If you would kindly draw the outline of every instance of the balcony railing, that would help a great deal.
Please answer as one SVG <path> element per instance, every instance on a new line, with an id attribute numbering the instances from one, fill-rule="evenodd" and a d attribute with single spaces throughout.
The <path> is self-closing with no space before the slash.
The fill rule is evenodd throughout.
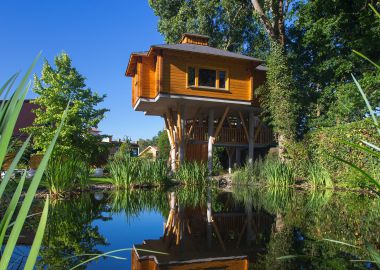
<path id="1" fill-rule="evenodd" d="M 248 140 L 244 131 L 243 127 L 222 127 L 220 132 L 215 141 L 216 143 L 229 144 L 248 144 Z M 262 125 L 255 128 L 254 136 L 255 140 L 253 143 L 261 145 L 270 145 L 274 143 L 274 138 L 273 133 L 271 129 L 263 125 Z M 199 126 L 195 125 L 189 138 L 191 140 L 201 142 L 206 142 L 208 139 L 208 128 L 205 126 Z M 187 126 L 187 132 L 190 128 L 190 125 Z"/>

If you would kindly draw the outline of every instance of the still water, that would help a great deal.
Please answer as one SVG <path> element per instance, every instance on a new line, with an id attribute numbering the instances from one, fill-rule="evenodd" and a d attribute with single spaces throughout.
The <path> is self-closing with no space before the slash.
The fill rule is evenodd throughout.
<path id="1" fill-rule="evenodd" d="M 37 265 L 37 269 L 69 269 L 96 254 L 119 249 L 133 248 L 112 254 L 81 266 L 76 269 L 131 269 L 135 270 L 176 269 L 242 270 L 247 269 L 377 269 L 373 263 L 353 261 L 371 258 L 363 246 L 368 242 L 376 249 L 380 250 L 380 232 L 379 228 L 380 202 L 379 198 L 355 193 L 333 192 L 329 190 L 309 192 L 297 190 L 248 189 L 241 187 L 231 191 L 214 190 L 203 188 L 164 190 L 150 190 L 85 193 L 74 199 L 52 201 L 43 245 Z M 13 260 L 12 269 L 17 269 L 27 253 L 38 219 L 31 217 Z M 360 248 L 341 245 L 322 239 L 333 239 L 360 246 Z M 43 204 L 35 204 L 34 212 L 41 211 Z M 294 257 L 280 258 L 289 255 L 295 255 Z"/>

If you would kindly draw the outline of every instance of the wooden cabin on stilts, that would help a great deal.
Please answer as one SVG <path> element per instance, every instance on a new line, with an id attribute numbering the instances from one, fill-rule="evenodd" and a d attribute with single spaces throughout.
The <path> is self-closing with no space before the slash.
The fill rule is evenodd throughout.
<path id="1" fill-rule="evenodd" d="M 274 143 L 272 131 L 259 120 L 260 109 L 255 90 L 265 81 L 266 69 L 262 60 L 240 54 L 218 49 L 208 46 L 208 37 L 196 34 L 184 34 L 179 44 L 152 45 L 149 51 L 131 54 L 126 72 L 126 76 L 132 77 L 132 105 L 135 111 L 142 111 L 147 115 L 154 115 L 163 117 L 171 148 L 170 155 L 171 168 L 174 172 L 183 161 L 202 161 L 207 162 L 209 171 L 212 171 L 212 156 L 214 147 L 225 147 L 228 157 L 229 171 L 234 164 L 240 165 L 242 161 L 242 152 L 246 153 L 247 161 L 252 163 L 257 149 L 268 147 Z"/>

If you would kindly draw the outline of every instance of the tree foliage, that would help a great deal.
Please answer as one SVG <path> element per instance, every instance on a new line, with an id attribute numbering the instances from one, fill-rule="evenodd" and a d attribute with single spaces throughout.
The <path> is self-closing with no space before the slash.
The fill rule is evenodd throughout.
<path id="1" fill-rule="evenodd" d="M 34 147 L 44 153 L 53 137 L 67 104 L 70 102 L 66 122 L 61 132 L 55 148 L 56 153 L 64 153 L 71 152 L 81 154 L 86 157 L 89 157 L 99 141 L 99 137 L 91 133 L 92 128 L 97 127 L 98 123 L 102 120 L 107 109 L 98 109 L 97 106 L 104 100 L 105 96 L 94 93 L 90 89 L 86 87 L 85 79 L 72 65 L 71 60 L 65 52 L 56 57 L 54 61 L 55 67 L 51 66 L 46 59 L 42 69 L 41 77 L 34 75 L 34 84 L 33 91 L 39 95 L 33 102 L 40 106 L 35 111 L 36 117 L 33 126 L 26 128 L 26 132 L 33 134 L 33 139 Z"/>
<path id="2" fill-rule="evenodd" d="M 283 136 L 285 141 L 279 143 L 289 143 L 295 140 L 298 122 L 299 108 L 297 104 L 297 89 L 296 89 L 283 47 L 281 45 L 274 41 L 271 46 L 271 51 L 267 59 L 268 72 L 267 73 L 267 80 L 264 87 L 260 89 L 261 102 L 264 113 L 269 118 L 269 122 L 272 124 L 274 131 L 281 136 Z"/>
<path id="3" fill-rule="evenodd" d="M 358 76 L 372 104 L 380 104 L 380 90 L 378 86 L 379 78 L 379 73 L 373 69 L 372 65 L 359 57 L 351 50 L 357 50 L 376 62 L 380 62 L 380 55 L 378 51 L 380 44 L 380 22 L 376 20 L 372 10 L 367 6 L 371 2 L 379 7 L 379 2 L 363 0 L 351 1 L 329 1 L 317 0 L 304 2 L 296 7 L 297 18 L 289 29 L 288 34 L 289 39 L 288 48 L 291 68 L 298 84 L 299 91 L 304 94 L 304 117 L 310 129 L 321 126 L 332 126 L 339 123 L 356 121 L 364 116 L 365 105 L 352 82 L 351 72 Z M 348 116 L 349 111 L 353 112 Z"/>
<path id="4" fill-rule="evenodd" d="M 283 45 L 291 75 L 282 83 L 286 84 L 290 78 L 294 80 L 291 91 L 297 91 L 296 107 L 300 107 L 298 118 L 298 133 L 302 135 L 310 129 L 322 126 L 332 126 L 338 123 L 348 123 L 364 117 L 365 105 L 356 91 L 350 73 L 357 75 L 372 104 L 380 104 L 380 91 L 377 85 L 379 74 L 372 67 L 354 54 L 352 49 L 362 52 L 376 63 L 380 61 L 378 50 L 380 43 L 380 22 L 376 21 L 373 12 L 368 7 L 369 3 L 375 4 L 376 9 L 380 8 L 379 2 L 374 0 L 347 1 L 343 0 L 333 1 L 316 0 L 312 1 L 284 0 L 277 1 L 243 0 L 222 1 L 216 0 L 209 1 L 201 0 L 149 0 L 151 6 L 159 18 L 158 28 L 168 43 L 177 43 L 183 33 L 192 32 L 209 35 L 211 46 L 267 59 L 271 39 Z M 349 115 L 348 111 L 355 107 L 355 113 Z"/>
<path id="5" fill-rule="evenodd" d="M 164 36 L 167 43 L 177 43 L 185 32 L 204 34 L 210 36 L 210 46 L 232 51 L 260 57 L 264 57 L 268 51 L 269 47 L 269 43 L 264 29 L 254 17 L 250 0 L 195 0 L 191 1 L 181 0 L 149 0 L 150 5 L 159 18 L 158 29 Z"/>

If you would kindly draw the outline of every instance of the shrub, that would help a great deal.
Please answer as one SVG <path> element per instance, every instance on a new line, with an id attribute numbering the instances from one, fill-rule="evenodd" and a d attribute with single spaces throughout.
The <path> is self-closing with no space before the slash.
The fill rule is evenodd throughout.
<path id="1" fill-rule="evenodd" d="M 87 185 L 87 181 L 89 177 L 90 168 L 88 163 L 84 159 L 79 156 L 75 155 L 56 155 L 50 160 L 47 167 L 45 171 L 44 179 L 44 183 L 49 190 L 50 194 L 60 194 L 64 192 L 76 189 L 78 187 L 83 188 Z"/>
<path id="2" fill-rule="evenodd" d="M 373 156 L 368 155 L 364 152 L 354 147 L 351 147 L 341 141 L 346 141 L 363 145 L 360 141 L 370 141 L 376 145 L 380 145 L 380 136 L 377 136 L 376 130 L 370 119 L 366 119 L 348 124 L 339 125 L 335 127 L 323 128 L 313 132 L 307 137 L 307 143 L 312 154 L 312 160 L 324 167 L 338 184 L 356 186 L 360 180 L 354 174 L 350 167 L 333 157 L 334 156 L 344 157 L 347 161 L 352 163 L 373 175 L 379 174 L 380 161 Z M 356 178 L 355 182 L 351 181 Z"/>

